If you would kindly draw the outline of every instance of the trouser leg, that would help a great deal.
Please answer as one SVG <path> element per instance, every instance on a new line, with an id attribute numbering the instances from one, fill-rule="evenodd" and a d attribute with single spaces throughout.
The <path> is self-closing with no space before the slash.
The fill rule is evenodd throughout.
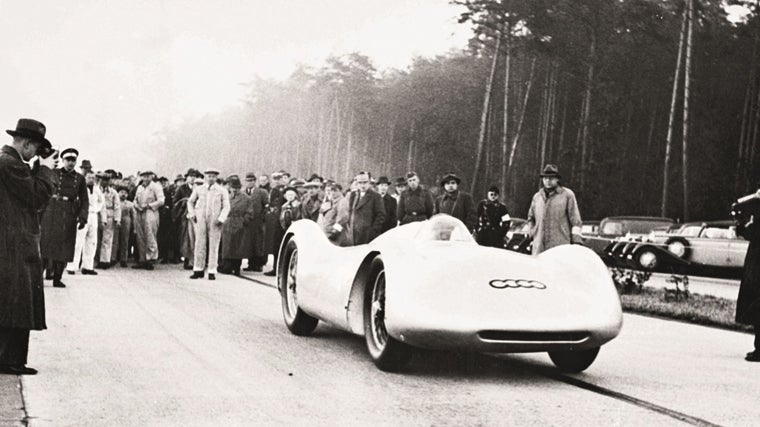
<path id="1" fill-rule="evenodd" d="M 198 219 L 198 221 L 195 225 L 195 240 L 194 261 L 193 270 L 201 272 L 205 270 L 206 264 L 206 259 L 207 251 L 206 251 L 208 240 L 208 229 L 205 221 Z"/>
<path id="2" fill-rule="evenodd" d="M 0 365 L 25 365 L 27 361 L 29 342 L 29 329 L 7 328 L 0 328 Z"/>
<path id="3" fill-rule="evenodd" d="M 208 272 L 210 274 L 216 274 L 218 265 L 219 255 L 219 251 L 220 243 L 222 235 L 222 227 L 215 225 L 209 225 L 208 230 L 209 235 L 208 240 L 209 241 Z"/>
<path id="4" fill-rule="evenodd" d="M 99 261 L 105 263 L 109 263 L 111 260 L 111 256 L 113 247 L 114 237 L 114 230 L 115 224 L 113 219 L 109 218 L 107 223 L 105 227 L 103 227 L 103 234 L 100 252 L 100 257 Z"/>
<path id="5" fill-rule="evenodd" d="M 127 262 L 129 256 L 130 238 L 132 230 L 132 225 L 131 221 L 126 221 L 121 224 L 119 231 L 119 255 L 118 255 L 121 262 Z"/>
<path id="6" fill-rule="evenodd" d="M 75 242 L 74 257 L 72 261 L 67 265 L 67 270 L 72 271 L 78 271 L 81 260 L 86 237 L 88 230 L 88 225 L 85 225 L 85 227 L 77 230 Z"/>
<path id="7" fill-rule="evenodd" d="M 760 324 L 758 324 L 754 326 L 754 331 L 755 335 L 754 340 L 754 345 L 755 351 L 756 351 L 760 352 Z"/>
<path id="8" fill-rule="evenodd" d="M 65 267 L 66 263 L 63 261 L 53 261 L 52 263 L 53 279 L 55 281 L 60 281 L 62 278 L 63 271 Z"/>
<path id="9" fill-rule="evenodd" d="M 97 249 L 98 229 L 98 222 L 97 217 L 93 218 L 90 218 L 86 227 L 87 232 L 86 234 L 82 258 L 82 269 L 92 270 L 94 267 L 95 254 Z"/>

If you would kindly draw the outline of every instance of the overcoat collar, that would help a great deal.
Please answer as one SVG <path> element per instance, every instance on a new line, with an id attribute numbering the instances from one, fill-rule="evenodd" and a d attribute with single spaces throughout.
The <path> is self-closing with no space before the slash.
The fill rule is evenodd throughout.
<path id="1" fill-rule="evenodd" d="M 9 145 L 4 145 L 2 148 L 2 152 L 3 152 L 10 155 L 16 159 L 23 162 L 23 159 L 22 159 L 20 154 L 19 153 L 16 149 Z"/>

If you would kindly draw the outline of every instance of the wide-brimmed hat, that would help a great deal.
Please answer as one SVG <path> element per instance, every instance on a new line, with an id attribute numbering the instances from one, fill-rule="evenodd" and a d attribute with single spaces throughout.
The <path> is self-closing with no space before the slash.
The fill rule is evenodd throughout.
<path id="1" fill-rule="evenodd" d="M 175 177 L 174 182 L 176 183 L 178 181 L 183 181 L 185 180 L 185 176 L 179 174 Z"/>
<path id="2" fill-rule="evenodd" d="M 540 175 L 542 177 L 552 177 L 561 178 L 561 175 L 559 173 L 558 166 L 554 164 L 547 164 Z"/>
<path id="3" fill-rule="evenodd" d="M 213 174 L 220 175 L 220 170 L 212 167 L 209 167 L 205 169 L 204 174 Z"/>
<path id="4" fill-rule="evenodd" d="M 44 124 L 34 119 L 21 118 L 19 119 L 15 130 L 6 130 L 7 133 L 12 136 L 16 136 L 28 138 L 33 141 L 41 142 L 43 148 L 50 150 L 52 147 L 51 143 L 45 138 L 46 128 Z"/>
<path id="5" fill-rule="evenodd" d="M 60 155 L 61 158 L 67 158 L 71 157 L 78 158 L 79 154 L 78 150 L 77 150 L 73 148 L 67 148 L 62 151 Z"/>
<path id="6" fill-rule="evenodd" d="M 290 182 L 290 186 L 297 188 L 303 187 L 306 183 L 303 179 L 297 178 L 298 179 L 294 179 Z"/>
<path id="7" fill-rule="evenodd" d="M 227 178 L 226 183 L 232 188 L 240 189 L 242 186 L 241 181 L 238 175 L 232 175 Z"/>
<path id="8" fill-rule="evenodd" d="M 395 180 L 395 186 L 405 186 L 407 185 L 407 181 L 404 177 L 400 177 Z"/>
<path id="9" fill-rule="evenodd" d="M 315 180 L 319 180 L 320 182 L 324 182 L 324 178 L 315 173 L 313 173 L 308 179 L 307 181 L 310 182 Z"/>
<path id="10" fill-rule="evenodd" d="M 310 182 L 312 181 L 305 183 L 303 186 L 303 188 L 309 189 L 310 188 L 321 188 L 322 186 L 322 184 L 318 182 Z"/>
<path id="11" fill-rule="evenodd" d="M 193 168 L 189 168 L 185 175 L 185 177 L 189 176 L 196 177 L 200 177 L 201 175 L 201 173 L 197 170 Z"/>
<path id="12" fill-rule="evenodd" d="M 443 186 L 447 183 L 451 181 L 455 181 L 457 184 L 461 184 L 461 180 L 456 174 L 452 173 L 448 173 L 440 180 L 440 185 Z"/>
<path id="13" fill-rule="evenodd" d="M 92 167 L 92 163 L 88 160 L 84 159 L 86 160 L 82 160 L 80 167 L 83 169 L 91 169 Z"/>
<path id="14" fill-rule="evenodd" d="M 249 172 L 245 174 L 245 179 L 256 180 L 257 180 L 257 175 L 253 172 Z"/>
<path id="15" fill-rule="evenodd" d="M 386 184 L 390 185 L 391 183 L 388 177 L 384 176 L 380 176 L 382 177 L 379 177 L 376 183 L 377 185 L 382 184 Z"/>

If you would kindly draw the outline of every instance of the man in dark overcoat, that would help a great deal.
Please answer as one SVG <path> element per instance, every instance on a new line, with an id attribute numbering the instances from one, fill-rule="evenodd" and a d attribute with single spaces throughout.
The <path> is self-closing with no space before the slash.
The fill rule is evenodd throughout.
<path id="1" fill-rule="evenodd" d="M 284 171 L 280 171 L 272 174 L 272 178 L 274 185 L 269 194 L 269 203 L 267 213 L 265 216 L 265 224 L 266 240 L 268 247 L 268 253 L 273 255 L 274 261 L 272 269 L 264 274 L 268 276 L 275 276 L 279 249 L 285 230 L 281 228 L 280 219 L 280 215 L 282 206 L 285 202 L 283 191 L 287 182 L 290 180 L 290 174 Z"/>
<path id="2" fill-rule="evenodd" d="M 243 270 L 248 271 L 262 272 L 264 266 L 267 262 L 267 252 L 265 246 L 265 240 L 264 219 L 269 201 L 269 193 L 264 189 L 257 185 L 257 174 L 250 172 L 245 176 L 246 186 L 245 194 L 251 198 L 253 205 L 253 216 L 248 225 L 249 232 L 251 237 L 250 241 L 251 243 L 250 255 L 248 257 L 248 266 Z"/>
<path id="3" fill-rule="evenodd" d="M 461 183 L 461 179 L 456 175 L 452 173 L 448 173 L 441 179 L 440 183 L 444 190 L 442 194 L 437 197 L 435 203 L 435 212 L 448 214 L 462 221 L 471 233 L 475 230 L 477 219 L 477 211 L 471 195 L 458 189 L 458 185 Z"/>
<path id="4" fill-rule="evenodd" d="M 382 176 L 378 178 L 376 185 L 378 193 L 381 195 L 385 209 L 385 219 L 382 227 L 381 234 L 397 226 L 397 200 L 389 194 L 388 190 L 391 183 L 389 179 L 385 176 Z"/>
<path id="5" fill-rule="evenodd" d="M 739 323 L 753 325 L 755 334 L 754 343 L 754 350 L 746 355 L 745 360 L 753 362 L 760 362 L 760 215 L 756 214 L 740 219 L 736 230 L 738 234 L 748 241 L 749 245 L 745 259 L 742 279 L 737 300 L 735 321 Z M 760 198 L 760 190 L 758 190 L 755 197 Z"/>
<path id="6" fill-rule="evenodd" d="M 191 270 L 193 266 L 193 262 L 195 242 L 195 234 L 193 222 L 187 219 L 187 203 L 196 185 L 196 180 L 200 180 L 199 186 L 203 184 L 200 171 L 190 167 L 185 175 L 185 182 L 177 187 L 173 196 L 172 217 L 176 230 L 176 236 L 179 248 L 178 253 L 183 259 L 183 266 L 185 270 Z"/>
<path id="7" fill-rule="evenodd" d="M 60 156 L 63 161 L 63 166 L 54 171 L 55 192 L 51 198 L 42 217 L 40 250 L 47 270 L 46 279 L 53 280 L 53 287 L 66 287 L 61 280 L 66 264 L 73 261 L 77 228 L 84 228 L 88 219 L 88 210 L 89 204 L 88 193 L 84 177 L 75 170 L 77 159 L 79 154 L 76 149 L 69 148 L 62 151 Z"/>
<path id="8" fill-rule="evenodd" d="M 370 242 L 382 232 L 382 227 L 385 220 L 385 209 L 382 197 L 376 192 L 370 188 L 370 176 L 366 173 L 361 173 L 356 176 L 355 181 L 357 189 L 350 194 L 349 201 L 349 236 L 353 245 L 362 245 Z"/>
<path id="9" fill-rule="evenodd" d="M 221 254 L 223 262 L 219 272 L 223 274 L 230 274 L 239 275 L 241 271 L 241 265 L 242 259 L 250 255 L 251 241 L 251 232 L 249 225 L 253 219 L 254 211 L 252 198 L 241 190 L 242 184 L 237 174 L 227 178 L 226 184 L 229 192 L 230 208 L 229 214 L 222 228 L 222 245 Z"/>
<path id="10" fill-rule="evenodd" d="M 406 176 L 408 186 L 400 195 L 397 208 L 397 218 L 401 225 L 404 225 L 413 222 L 428 220 L 434 213 L 434 199 L 431 193 L 420 186 L 420 180 L 418 176 L 415 172 L 408 172 Z"/>
<path id="11" fill-rule="evenodd" d="M 500 248 L 505 248 L 505 237 L 511 224 L 511 218 L 505 205 L 499 201 L 500 193 L 499 188 L 495 186 L 490 186 L 487 192 L 487 198 L 479 203 L 477 209 L 478 220 L 477 223 L 477 241 L 478 245 Z"/>
<path id="12" fill-rule="evenodd" d="M 46 128 L 42 123 L 31 119 L 20 119 L 15 130 L 6 131 L 13 137 L 13 145 L 4 145 L 0 151 L 0 373 L 19 375 L 34 375 L 37 371 L 26 366 L 27 360 L 30 330 L 41 330 L 46 328 L 42 268 L 40 252 L 40 228 L 38 211 L 44 208 L 55 191 L 54 175 L 57 159 L 53 154 L 50 142 L 45 138 Z M 31 170 L 27 164 L 39 152 L 39 165 Z"/>

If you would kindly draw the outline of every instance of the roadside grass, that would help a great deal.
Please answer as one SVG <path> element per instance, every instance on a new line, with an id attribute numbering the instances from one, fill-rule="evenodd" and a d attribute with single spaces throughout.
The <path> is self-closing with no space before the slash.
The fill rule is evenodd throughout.
<path id="1" fill-rule="evenodd" d="M 728 299 L 705 295 L 690 293 L 687 299 L 683 295 L 676 299 L 672 297 L 672 293 L 665 289 L 660 289 L 643 286 L 632 292 L 620 294 L 623 310 L 627 312 L 647 315 L 697 324 L 722 328 L 731 330 L 748 332 L 752 330 L 751 326 L 738 324 L 734 322 L 736 302 Z"/>

